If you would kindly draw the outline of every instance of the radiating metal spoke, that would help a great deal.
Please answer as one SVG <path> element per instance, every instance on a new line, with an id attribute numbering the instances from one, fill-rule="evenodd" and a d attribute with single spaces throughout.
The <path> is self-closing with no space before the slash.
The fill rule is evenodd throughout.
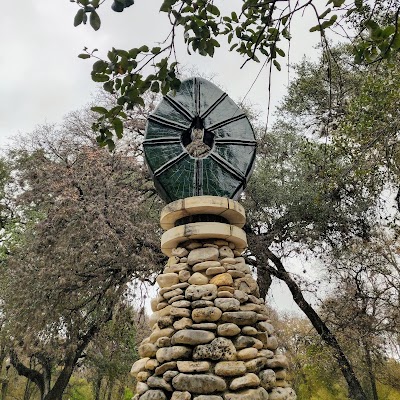
<path id="1" fill-rule="evenodd" d="M 154 176 L 156 177 L 158 176 L 169 169 L 170 168 L 177 163 L 187 156 L 188 156 L 188 153 L 187 152 L 183 152 L 177 156 L 166 163 L 155 171 L 154 172 Z"/>
<path id="2" fill-rule="evenodd" d="M 148 116 L 148 120 L 156 122 L 162 125 L 174 128 L 177 128 L 181 130 L 187 130 L 190 126 L 190 122 L 188 125 L 184 125 L 178 122 L 174 121 L 172 121 L 163 117 L 161 117 L 155 114 Z"/>

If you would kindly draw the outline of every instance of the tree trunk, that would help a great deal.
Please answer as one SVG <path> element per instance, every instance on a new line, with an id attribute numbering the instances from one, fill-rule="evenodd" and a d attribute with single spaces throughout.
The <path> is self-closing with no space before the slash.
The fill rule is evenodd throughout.
<path id="1" fill-rule="evenodd" d="M 114 386 L 114 381 L 112 380 L 109 381 L 108 393 L 107 400 L 111 400 L 112 398 L 112 394 Z"/>
<path id="2" fill-rule="evenodd" d="M 257 283 L 259 287 L 260 291 L 260 297 L 265 301 L 266 296 L 271 285 L 272 281 L 271 275 L 267 269 L 263 268 L 258 268 L 257 271 Z"/>
<path id="3" fill-rule="evenodd" d="M 295 302 L 306 315 L 316 330 L 323 340 L 333 351 L 334 356 L 338 363 L 340 369 L 347 383 L 349 392 L 349 397 L 353 400 L 368 400 L 359 382 L 349 361 L 343 351 L 334 335 L 310 304 L 305 299 L 300 288 L 297 284 L 291 277 L 284 267 L 279 257 L 278 257 L 268 249 L 266 249 L 266 253 L 269 258 L 277 268 L 269 271 L 279 279 L 284 281 L 291 292 Z"/>
<path id="4" fill-rule="evenodd" d="M 363 345 L 365 353 L 366 366 L 371 389 L 372 400 L 379 400 L 377 390 L 375 376 L 373 369 L 372 357 L 371 356 L 370 350 L 368 344 L 364 341 L 363 340 Z"/>
<path id="5" fill-rule="evenodd" d="M 33 382 L 38 388 L 40 392 L 40 398 L 43 399 L 44 397 L 45 389 L 44 378 L 42 374 L 32 368 L 27 367 L 20 361 L 18 356 L 14 349 L 10 349 L 10 361 L 18 373 L 18 374 L 23 376 L 27 378 L 29 384 L 29 381 Z M 28 389 L 28 383 L 27 386 Z"/>
<path id="6" fill-rule="evenodd" d="M 77 360 L 77 356 L 73 357 L 68 357 L 64 365 L 64 367 L 51 390 L 46 395 L 43 400 L 62 400 L 62 396 L 68 384 L 74 369 Z"/>
<path id="7" fill-rule="evenodd" d="M 93 383 L 94 396 L 94 400 L 100 400 L 100 393 L 101 391 L 102 377 L 100 376 L 99 375 Z"/>

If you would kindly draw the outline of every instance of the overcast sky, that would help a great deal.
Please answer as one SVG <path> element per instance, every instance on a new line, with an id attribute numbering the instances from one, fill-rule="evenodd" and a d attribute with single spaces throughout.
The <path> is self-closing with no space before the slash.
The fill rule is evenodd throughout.
<path id="1" fill-rule="evenodd" d="M 4 144 L 7 137 L 15 135 L 19 132 L 30 132 L 37 124 L 59 121 L 63 115 L 88 103 L 97 86 L 90 79 L 91 60 L 82 60 L 76 57 L 86 45 L 89 49 L 98 48 L 100 56 L 105 54 L 113 46 L 119 48 L 131 48 L 145 43 L 151 45 L 167 36 L 169 28 L 165 13 L 158 12 L 161 1 L 137 0 L 135 5 L 127 9 L 122 13 L 116 13 L 110 10 L 111 0 L 107 0 L 100 11 L 102 19 L 102 28 L 95 33 L 89 25 L 73 28 L 73 20 L 78 5 L 67 0 L 25 0 L 17 4 L 13 1 L 3 2 L 0 20 L 0 34 L 2 39 L 0 45 L 0 147 Z M 233 99 L 242 98 L 250 87 L 260 68 L 260 64 L 248 63 L 244 69 L 239 68 L 243 60 L 238 54 L 220 50 L 214 58 L 207 58 L 196 56 L 189 57 L 179 37 L 177 42 L 179 60 L 182 64 L 216 76 L 218 81 Z M 291 61 L 299 61 L 305 52 L 309 53 L 318 40 L 318 34 L 308 32 L 309 25 L 307 15 L 294 26 L 295 32 L 291 47 Z M 246 99 L 262 108 L 266 108 L 268 96 L 268 71 L 264 70 Z M 276 105 L 284 93 L 288 78 L 287 71 L 279 73 L 275 71 L 273 75 L 272 96 L 272 106 Z M 237 3 L 237 0 L 230 0 L 229 3 Z"/>
<path id="2" fill-rule="evenodd" d="M 129 49 L 144 44 L 151 46 L 165 38 L 169 31 L 169 26 L 165 13 L 158 12 L 162 0 L 136 0 L 135 5 L 127 9 L 122 13 L 114 13 L 110 8 L 112 1 L 107 0 L 100 11 L 103 26 L 95 33 L 89 25 L 74 28 L 73 19 L 78 6 L 68 0 L 25 0 L 21 2 L 3 1 L 0 17 L 0 125 L 0 148 L 6 146 L 8 139 L 22 133 L 31 132 L 36 125 L 48 122 L 58 122 L 68 112 L 79 108 L 90 102 L 96 88 L 90 77 L 92 60 L 81 60 L 77 56 L 86 45 L 89 49 L 98 48 L 100 56 L 104 56 L 111 47 Z M 213 58 L 206 58 L 198 56 L 188 56 L 182 41 L 178 38 L 177 45 L 179 61 L 188 68 L 196 68 L 204 73 L 215 75 L 217 80 L 223 88 L 235 100 L 243 98 L 260 70 L 260 64 L 247 63 L 245 68 L 239 69 L 244 60 L 235 53 L 230 53 L 223 49 Z M 318 34 L 307 32 L 311 24 L 311 18 L 307 13 L 293 25 L 293 37 L 290 55 L 291 62 L 299 61 L 305 53 L 315 59 L 317 54 L 313 48 L 318 42 Z M 265 68 L 246 99 L 265 112 L 268 98 L 268 72 Z M 288 75 L 285 62 L 281 62 L 283 69 L 280 73 L 275 70 L 272 79 L 272 109 L 278 104 L 285 92 L 288 81 Z M 239 0 L 228 0 L 225 4 L 237 4 Z M 292 306 L 289 300 L 285 300 L 289 310 Z"/>

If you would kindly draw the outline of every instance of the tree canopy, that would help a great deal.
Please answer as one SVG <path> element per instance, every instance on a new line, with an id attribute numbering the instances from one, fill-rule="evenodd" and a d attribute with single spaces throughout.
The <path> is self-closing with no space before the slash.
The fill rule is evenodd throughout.
<path id="1" fill-rule="evenodd" d="M 248 61 L 272 65 L 281 71 L 280 59 L 286 57 L 284 41 L 291 41 L 293 20 L 301 18 L 306 9 L 311 9 L 316 18 L 309 30 L 320 35 L 323 46 L 329 50 L 328 31 L 336 31 L 352 45 L 353 62 L 371 64 L 384 59 L 389 60 L 395 56 L 400 46 L 400 33 L 398 27 L 400 6 L 397 1 L 387 0 L 329 0 L 324 6 L 313 0 L 303 2 L 286 0 L 245 0 L 233 2 L 225 9 L 221 1 L 199 0 L 194 2 L 187 0 L 166 0 L 161 3 L 160 10 L 170 22 L 171 30 L 167 38 L 160 38 L 157 44 L 144 43 L 137 48 L 127 49 L 112 48 L 105 58 L 98 56 L 97 49 L 92 50 L 86 49 L 78 57 L 94 59 L 92 79 L 103 84 L 105 90 L 117 96 L 117 105 L 109 109 L 102 107 L 93 108 L 101 115 L 93 126 L 98 133 L 98 141 L 102 145 L 114 148 L 114 136 L 120 138 L 124 134 L 122 121 L 125 117 L 125 111 L 144 104 L 144 94 L 149 91 L 165 94 L 170 90 L 179 89 L 180 82 L 177 66 L 179 61 L 176 57 L 175 44 L 182 36 L 189 55 L 193 52 L 211 58 L 216 51 L 222 51 L 221 44 L 226 43 L 230 51 L 238 52 L 244 59 L 243 67 Z M 108 3 L 98 0 L 72 0 L 79 8 L 74 20 L 75 26 L 89 22 L 93 29 L 98 30 L 101 26 L 100 9 Z M 117 12 L 134 12 L 139 5 L 132 0 L 115 0 L 110 7 Z"/>

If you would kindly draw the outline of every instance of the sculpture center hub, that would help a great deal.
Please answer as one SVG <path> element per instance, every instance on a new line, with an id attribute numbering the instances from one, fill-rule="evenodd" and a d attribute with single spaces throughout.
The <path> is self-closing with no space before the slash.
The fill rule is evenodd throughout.
<path id="1" fill-rule="evenodd" d="M 197 116 L 190 129 L 186 131 L 182 134 L 182 143 L 189 155 L 194 158 L 203 158 L 207 157 L 210 153 L 213 147 L 214 143 L 214 135 L 212 132 L 208 132 L 204 127 L 203 121 Z"/>

